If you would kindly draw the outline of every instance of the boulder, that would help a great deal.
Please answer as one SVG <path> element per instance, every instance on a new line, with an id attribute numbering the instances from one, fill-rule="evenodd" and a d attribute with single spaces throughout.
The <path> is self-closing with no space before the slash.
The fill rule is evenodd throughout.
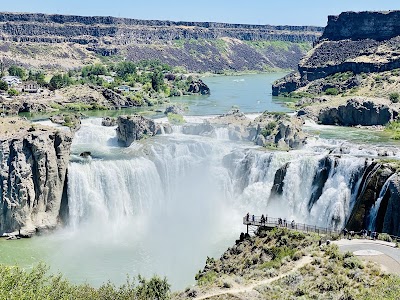
<path id="1" fill-rule="evenodd" d="M 166 108 L 164 112 L 165 115 L 168 115 L 170 113 L 182 115 L 184 112 L 184 108 L 178 105 L 174 105 L 176 104 L 172 105 L 171 105 L 167 107 Z"/>
<path id="2" fill-rule="evenodd" d="M 200 79 L 199 79 L 191 82 L 191 83 L 188 90 L 189 93 L 199 93 L 202 95 L 208 95 L 210 94 L 210 90 L 208 86 Z"/>
<path id="3" fill-rule="evenodd" d="M 358 125 L 368 126 L 375 125 L 384 125 L 393 120 L 398 116 L 398 112 L 385 104 L 362 98 L 354 98 L 347 101 L 346 105 L 341 105 L 337 107 L 325 107 L 320 110 L 317 115 L 317 119 L 321 124 L 328 125 L 357 126 Z"/>
<path id="4" fill-rule="evenodd" d="M 117 130 L 116 128 L 117 133 L 118 141 L 122 143 L 125 147 L 129 147 L 134 141 L 143 139 L 149 136 L 153 136 L 157 133 L 158 129 L 154 121 L 151 119 L 138 115 L 132 115 L 130 116 L 119 116 L 117 120 Z"/>

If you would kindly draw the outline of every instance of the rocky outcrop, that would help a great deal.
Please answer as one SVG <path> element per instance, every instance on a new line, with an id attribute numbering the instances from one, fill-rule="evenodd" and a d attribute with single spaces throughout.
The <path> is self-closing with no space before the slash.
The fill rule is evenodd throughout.
<path id="1" fill-rule="evenodd" d="M 81 118 L 83 115 L 79 113 L 74 113 L 76 114 L 61 114 L 50 116 L 49 118 L 53 123 L 68 127 L 70 128 L 72 132 L 75 132 L 79 130 L 81 126 Z"/>
<path id="2" fill-rule="evenodd" d="M 23 234 L 30 234 L 38 230 L 52 228 L 58 224 L 63 191 L 72 140 L 70 132 L 63 132 L 50 128 L 30 126 L 24 123 L 19 131 L 6 138 L 0 138 L 0 233 L 17 231 L 21 229 Z"/>
<path id="3" fill-rule="evenodd" d="M 117 132 L 118 141 L 122 143 L 125 147 L 129 147 L 134 141 L 140 140 L 149 136 L 154 136 L 158 130 L 156 125 L 154 121 L 148 118 L 138 115 L 133 115 L 129 116 L 119 116 L 117 120 L 117 124 L 118 126 L 116 130 Z"/>
<path id="4" fill-rule="evenodd" d="M 398 117 L 398 111 L 387 104 L 381 103 L 375 101 L 362 98 L 356 98 L 352 99 L 349 99 L 345 105 L 341 105 L 337 107 L 325 106 L 315 113 L 311 112 L 309 115 L 312 119 L 314 114 L 319 123 L 326 125 L 356 126 L 359 125 L 365 126 L 380 125 L 385 125 Z M 304 110 L 298 113 L 303 114 Z M 307 114 L 307 110 L 305 110 L 305 114 Z"/>
<path id="5" fill-rule="evenodd" d="M 185 111 L 183 107 L 175 104 L 167 106 L 164 112 L 165 115 L 168 115 L 169 113 L 181 115 L 185 112 L 183 111 Z"/>
<path id="6" fill-rule="evenodd" d="M 349 12 L 343 13 L 338 16 L 330 16 L 326 27 L 322 36 L 311 51 L 300 61 L 297 71 L 291 75 L 275 83 L 273 87 L 273 94 L 288 93 L 305 86 L 310 82 L 338 73 L 351 72 L 355 74 L 378 72 L 382 72 L 400 68 L 400 61 L 399 57 L 400 51 L 398 47 L 400 31 L 396 24 L 400 17 L 400 11 L 393 11 L 391 12 L 360 12 L 362 13 Z"/>
<path id="7" fill-rule="evenodd" d="M 192 81 L 187 92 L 192 93 L 204 95 L 210 95 L 210 90 L 208 86 L 200 79 L 199 79 L 195 81 Z"/>
<path id="8" fill-rule="evenodd" d="M 378 212 L 378 223 L 379 221 L 379 217 L 383 216 L 382 230 L 378 227 L 377 231 L 389 233 L 400 237 L 400 175 L 399 172 L 389 179 L 388 192 L 386 199 L 384 198 L 381 204 L 383 207 L 382 211 L 380 211 L 381 215 L 380 216 Z"/>
<path id="9" fill-rule="evenodd" d="M 115 118 L 111 117 L 103 117 L 102 120 L 102 126 L 108 127 L 112 127 L 117 125 L 117 120 Z"/>

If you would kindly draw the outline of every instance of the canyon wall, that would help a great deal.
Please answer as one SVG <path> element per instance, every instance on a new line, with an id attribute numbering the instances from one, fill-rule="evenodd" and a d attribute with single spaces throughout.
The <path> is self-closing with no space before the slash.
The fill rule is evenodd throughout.
<path id="1" fill-rule="evenodd" d="M 310 26 L 281 26 L 234 24 L 207 22 L 179 22 L 129 19 L 110 17 L 92 17 L 57 15 L 13 13 L 0 13 L 0 41 L 1 59 L 4 65 L 19 64 L 27 67 L 65 69 L 75 68 L 89 63 L 100 62 L 100 56 L 122 58 L 134 61 L 145 59 L 158 59 L 173 66 L 182 66 L 191 71 L 208 71 L 217 72 L 229 70 L 233 71 L 262 70 L 277 68 L 293 69 L 314 41 L 320 37 L 323 28 Z"/>
<path id="2" fill-rule="evenodd" d="M 289 93 L 314 81 L 336 73 L 351 72 L 355 74 L 378 72 L 382 72 L 400 68 L 400 48 L 398 47 L 400 40 L 400 28 L 397 24 L 400 17 L 400 11 L 395 11 L 391 12 L 349 12 L 343 13 L 338 16 L 329 16 L 328 23 L 321 38 L 314 44 L 314 48 L 300 61 L 296 73 L 286 77 L 276 82 L 273 87 L 273 94 Z"/>
<path id="3" fill-rule="evenodd" d="M 18 122 L 12 124 L 15 128 L 21 128 L 18 132 L 7 136 L 3 134 L 0 140 L 0 233 L 17 231 L 21 229 L 23 234 L 30 234 L 38 230 L 54 228 L 60 221 L 59 217 L 66 174 L 72 140 L 71 133 L 59 131 L 52 128 L 30 126 L 26 124 L 19 125 Z"/>

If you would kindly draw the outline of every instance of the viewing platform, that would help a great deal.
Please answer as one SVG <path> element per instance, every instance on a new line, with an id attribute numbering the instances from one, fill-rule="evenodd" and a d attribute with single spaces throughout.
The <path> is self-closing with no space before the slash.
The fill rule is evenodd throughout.
<path id="1" fill-rule="evenodd" d="M 265 217 L 263 221 L 261 216 L 257 216 L 244 216 L 243 219 L 243 224 L 247 226 L 247 234 L 250 231 L 255 231 L 260 227 L 273 228 L 278 227 L 287 228 L 293 230 L 307 232 L 311 232 L 324 235 L 341 234 L 341 230 L 335 230 L 330 228 L 314 226 L 315 225 L 309 225 L 301 223 L 297 223 L 292 221 L 288 221 L 284 219 L 279 218 L 275 218 Z"/>

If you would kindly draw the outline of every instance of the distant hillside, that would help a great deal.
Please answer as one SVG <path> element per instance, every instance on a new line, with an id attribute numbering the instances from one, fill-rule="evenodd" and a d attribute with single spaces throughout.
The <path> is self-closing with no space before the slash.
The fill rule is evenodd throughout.
<path id="1" fill-rule="evenodd" d="M 210 71 L 217 72 L 226 71 L 265 70 L 277 68 L 294 68 L 304 53 L 311 48 L 312 43 L 320 37 L 323 28 L 308 26 L 281 26 L 230 24 L 207 22 L 179 22 L 148 20 L 140 20 L 110 17 L 92 17 L 57 15 L 13 13 L 0 13 L 0 43 L 1 59 L 6 66 L 14 63 L 41 68 L 72 68 L 97 61 L 102 57 L 113 60 L 127 59 L 135 61 L 143 59 L 155 58 L 175 66 L 181 66 L 190 71 Z"/>

